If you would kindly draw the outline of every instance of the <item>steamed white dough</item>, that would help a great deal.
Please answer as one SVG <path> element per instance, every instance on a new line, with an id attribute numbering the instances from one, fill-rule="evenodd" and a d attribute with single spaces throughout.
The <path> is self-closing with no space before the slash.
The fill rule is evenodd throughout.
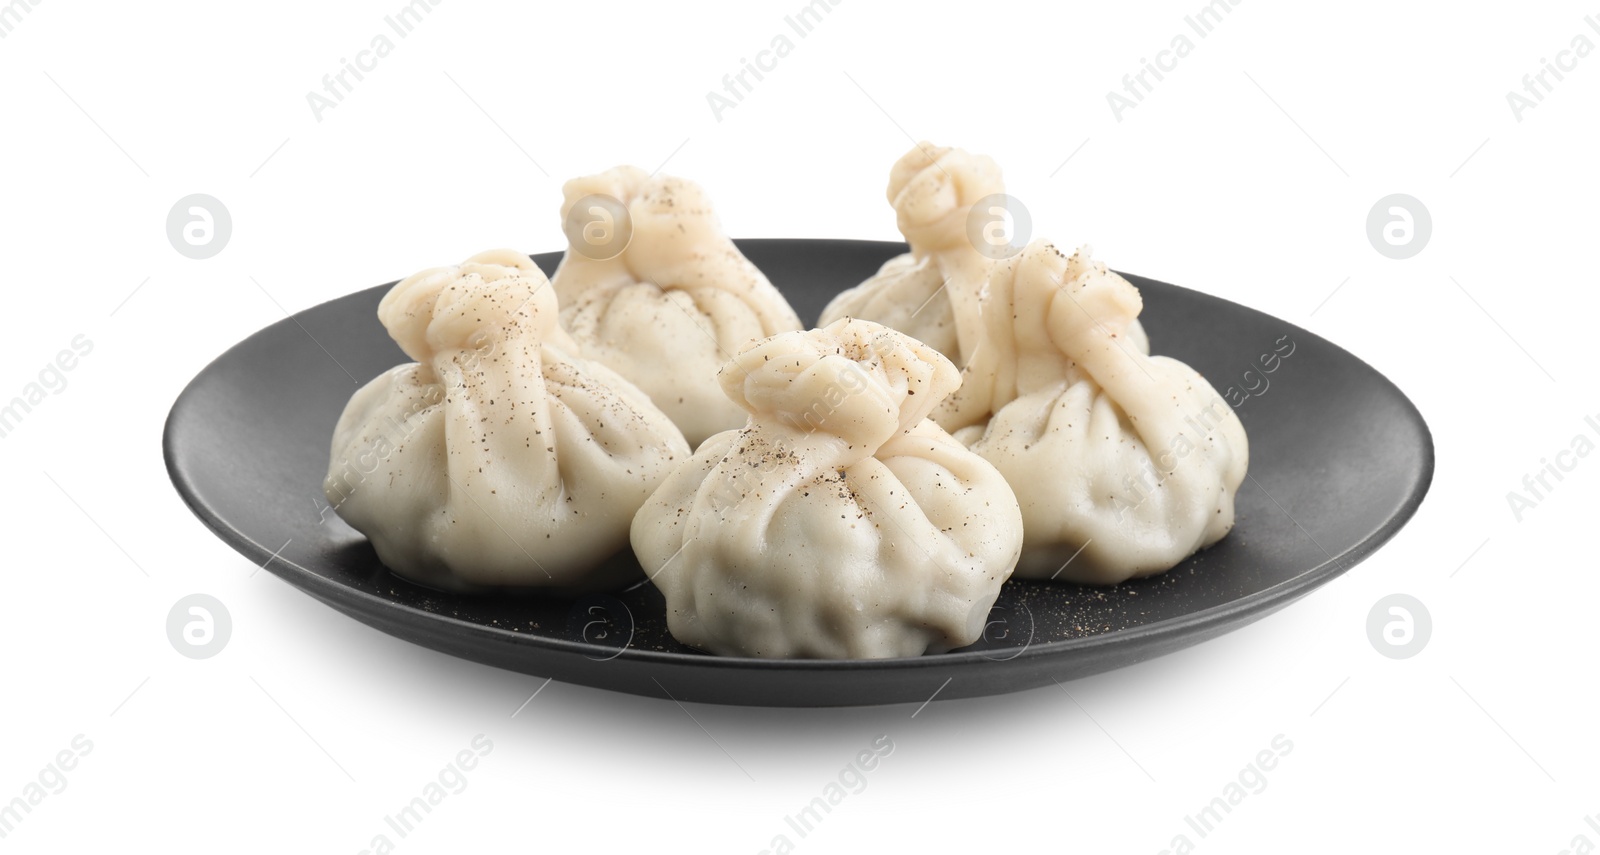
<path id="1" fill-rule="evenodd" d="M 887 261 L 873 277 L 837 295 L 821 313 L 820 326 L 849 316 L 887 325 L 934 347 L 960 367 L 970 360 L 983 332 L 980 311 L 982 293 L 996 259 L 978 249 L 968 225 L 974 206 L 1005 191 L 1000 167 L 990 157 L 919 141 L 891 167 L 887 198 L 896 213 L 898 227 L 909 245 L 909 251 Z M 1135 321 L 1127 333 L 1133 346 L 1148 354 L 1149 346 L 1142 327 Z"/>
<path id="2" fill-rule="evenodd" d="M 994 260 L 979 252 L 970 241 L 967 223 L 973 205 L 983 198 L 1005 192 L 1000 168 L 990 157 L 919 141 L 892 166 L 887 191 L 900 230 L 910 246 L 909 252 L 888 260 L 874 276 L 835 297 L 823 311 L 819 324 L 825 325 L 847 316 L 884 324 L 935 348 L 959 366 L 965 364 L 981 332 L 977 313 L 980 294 Z"/>
<path id="3" fill-rule="evenodd" d="M 1179 360 L 1146 354 L 1127 336 L 1143 305 L 1137 288 L 1081 251 L 1069 257 L 1048 242 L 1037 241 L 993 271 L 983 309 L 985 333 L 976 357 L 964 372 L 962 387 L 933 414 L 939 423 L 1005 474 L 1021 504 L 1026 539 L 1017 577 L 1108 584 L 1161 572 L 1226 535 L 1234 523 L 1234 496 L 1246 473 L 1249 445 L 1236 414 L 1199 373 Z"/>
<path id="4" fill-rule="evenodd" d="M 715 378 L 718 368 L 750 341 L 801 327 L 800 321 L 781 294 L 725 235 L 703 190 L 691 181 L 669 176 L 650 176 L 637 167 L 623 166 L 565 183 L 564 221 L 575 205 L 592 196 L 610 197 L 625 207 L 626 216 L 609 225 L 621 231 L 614 256 L 599 258 L 587 247 L 570 246 L 552 280 L 562 307 L 561 320 L 587 357 L 606 364 L 637 385 L 678 425 L 693 448 L 711 434 L 742 425 L 745 415 L 721 393 Z"/>
<path id="5" fill-rule="evenodd" d="M 413 362 L 385 372 L 354 394 L 335 429 L 324 492 L 339 516 L 368 537 L 385 566 L 417 582 L 448 589 L 511 586 L 573 591 L 613 588 L 639 574 L 623 554 L 633 514 L 676 462 L 686 459 L 690 450 L 676 427 L 642 392 L 610 370 L 577 357 L 574 343 L 558 326 L 556 296 L 542 272 L 522 253 L 501 249 L 480 254 L 457 266 L 425 270 L 397 284 L 381 301 L 378 317 Z"/>
<path id="6" fill-rule="evenodd" d="M 956 386 L 959 374 L 949 361 L 928 346 L 874 323 L 844 319 L 820 330 L 780 334 L 744 351 L 719 374 L 728 397 L 750 415 L 747 427 L 713 436 L 652 495 L 633 522 L 632 543 L 645 570 L 665 595 L 670 632 L 685 643 L 718 654 L 760 657 L 885 658 L 943 651 L 975 642 L 1022 546 L 1022 524 L 1015 498 L 1000 473 L 925 417 Z"/>

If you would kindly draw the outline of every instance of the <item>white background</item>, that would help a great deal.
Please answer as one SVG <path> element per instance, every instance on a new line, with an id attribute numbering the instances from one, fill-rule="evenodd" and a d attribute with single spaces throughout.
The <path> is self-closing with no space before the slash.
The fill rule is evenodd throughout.
<path id="1" fill-rule="evenodd" d="M 319 123 L 305 96 L 371 40 L 402 0 L 254 4 L 45 1 L 0 39 L 0 238 L 5 271 L 0 399 L 9 400 L 80 333 L 95 349 L 1 445 L 6 588 L 0 598 L 0 801 L 16 796 L 79 733 L 95 747 L 0 845 L 15 851 L 359 851 L 480 732 L 494 749 L 396 851 L 760 851 L 786 831 L 799 851 L 1159 851 L 1187 832 L 1198 852 L 1562 851 L 1600 808 L 1594 717 L 1594 533 L 1600 459 L 1586 460 L 1519 523 L 1505 498 L 1600 413 L 1594 354 L 1598 56 L 1588 56 L 1518 121 L 1505 96 L 1583 32 L 1600 7 L 1564 0 L 1528 5 L 1243 2 L 1119 123 L 1105 97 L 1180 32 L 1202 1 L 1030 5 L 843 2 L 734 109 L 714 118 L 705 94 L 772 40 L 803 2 L 442 4 Z M 314 602 L 209 536 L 167 484 L 158 447 L 163 417 L 187 380 L 235 341 L 291 312 L 493 246 L 559 250 L 560 182 L 626 161 L 695 178 L 709 190 L 731 235 L 898 239 L 882 187 L 910 135 L 993 155 L 1042 236 L 1094 246 L 1112 265 L 1249 304 L 1330 338 L 1379 368 L 1413 398 L 1436 432 L 1438 475 L 1417 518 L 1377 555 L 1291 608 L 1220 640 L 1106 677 L 1011 696 L 881 708 L 782 711 L 675 704 L 554 683 L 519 711 L 541 680 L 454 660 L 375 632 Z M 188 193 L 211 193 L 233 212 L 232 242 L 212 260 L 182 258 L 164 236 L 168 208 Z M 231 609 L 235 634 L 219 657 L 197 663 L 176 654 L 164 635 L 168 609 L 199 590 Z M 1410 261 L 1383 258 L 1364 234 L 1368 209 L 1391 192 L 1419 197 L 1433 214 L 1432 243 Z M 1378 656 L 1365 635 L 1368 609 L 1395 591 L 1419 597 L 1435 623 L 1427 649 L 1405 662 Z M 1267 780 L 1203 840 L 1184 824 L 1280 733 L 1295 746 Z M 896 750 L 803 840 L 784 823 L 880 733 Z"/>

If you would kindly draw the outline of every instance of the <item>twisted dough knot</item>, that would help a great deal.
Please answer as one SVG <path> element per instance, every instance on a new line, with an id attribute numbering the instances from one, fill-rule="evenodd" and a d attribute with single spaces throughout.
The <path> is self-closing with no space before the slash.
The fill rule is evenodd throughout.
<path id="1" fill-rule="evenodd" d="M 1092 259 L 1092 249 L 1086 246 L 1067 256 L 1050 243 L 1035 242 L 1024 252 L 1015 274 L 1018 288 L 1049 289 L 1055 293 L 1049 311 L 1048 324 L 1052 341 L 1066 354 L 1076 354 L 1084 345 L 1086 335 L 1097 333 L 1121 338 L 1135 322 L 1143 308 L 1142 296 L 1136 287 L 1102 263 Z"/>
<path id="2" fill-rule="evenodd" d="M 564 200 L 561 209 L 561 216 L 564 220 L 571 214 L 573 206 L 585 197 L 592 195 L 609 196 L 627 205 L 640 191 L 650 177 L 641 168 L 631 165 L 622 165 L 599 173 L 571 179 L 563 184 Z"/>
<path id="3" fill-rule="evenodd" d="M 377 315 L 404 352 L 417 362 L 428 362 L 435 354 L 455 349 L 474 349 L 509 325 L 543 340 L 557 331 L 558 317 L 556 298 L 544 274 L 526 254 L 504 249 L 478 253 L 459 265 L 427 269 L 400 281 L 381 301 Z"/>
<path id="4" fill-rule="evenodd" d="M 1005 192 L 1000 168 L 990 157 L 920 142 L 892 166 L 887 195 L 896 212 L 899 229 L 915 249 L 936 249 L 954 246 L 966 240 L 966 220 L 970 206 L 984 197 Z"/>
<path id="5" fill-rule="evenodd" d="M 592 196 L 608 197 L 626 211 L 627 223 L 612 223 L 611 227 L 628 230 L 614 257 L 639 279 L 649 280 L 663 288 L 688 286 L 733 289 L 739 284 L 712 279 L 688 282 L 673 281 L 672 273 L 729 243 L 704 189 L 692 181 L 669 175 L 650 175 L 637 167 L 625 164 L 600 173 L 569 180 L 563 186 L 562 221 L 566 222 L 577 204 Z M 580 215 L 608 216 L 620 212 L 578 211 Z"/>
<path id="6" fill-rule="evenodd" d="M 874 323 L 846 318 L 817 330 L 791 332 L 773 336 L 746 349 L 719 372 L 719 380 L 727 396 L 765 425 L 770 418 L 803 433 L 821 432 L 837 437 L 869 457 L 896 435 L 917 425 L 960 384 L 959 372 L 942 354 L 910 337 Z"/>

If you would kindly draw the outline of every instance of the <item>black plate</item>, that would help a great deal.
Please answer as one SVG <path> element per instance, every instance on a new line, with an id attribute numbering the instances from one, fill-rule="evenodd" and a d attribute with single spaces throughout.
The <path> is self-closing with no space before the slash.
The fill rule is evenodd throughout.
<path id="1" fill-rule="evenodd" d="M 206 368 L 178 398 L 166 426 L 164 450 L 171 479 L 192 510 L 229 545 L 312 596 L 376 628 L 417 644 L 511 670 L 631 693 L 715 703 L 808 706 L 914 702 L 1016 691 L 1117 668 L 1206 640 L 1280 609 L 1373 553 L 1413 515 L 1432 480 L 1433 452 L 1429 430 L 1412 403 L 1382 375 L 1344 350 L 1286 322 L 1214 297 L 1130 275 L 1145 297 L 1144 321 L 1157 351 L 1191 363 L 1233 402 L 1250 435 L 1250 475 L 1237 496 L 1238 525 L 1228 538 L 1162 576 L 1105 589 L 1016 581 L 1006 584 L 983 642 L 960 651 L 909 659 L 866 661 L 783 661 L 714 657 L 678 645 L 666 631 L 662 596 L 646 582 L 621 595 L 572 601 L 539 596 L 464 596 L 418 587 L 388 573 L 363 537 L 321 507 L 331 432 L 356 384 L 406 360 L 374 316 L 388 285 L 371 288 L 302 312 L 248 337 Z M 810 322 L 833 294 L 864 279 L 905 246 L 893 243 L 826 240 L 745 240 L 737 243 Z M 560 256 L 550 252 L 534 260 L 551 273 Z M 1260 359 L 1293 343 L 1287 359 Z"/>

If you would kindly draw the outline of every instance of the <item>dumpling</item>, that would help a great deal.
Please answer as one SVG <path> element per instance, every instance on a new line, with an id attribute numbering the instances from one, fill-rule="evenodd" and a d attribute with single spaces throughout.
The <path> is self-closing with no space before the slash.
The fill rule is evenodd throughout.
<path id="1" fill-rule="evenodd" d="M 568 225 L 569 248 L 552 280 L 562 308 L 561 321 L 588 358 L 604 363 L 637 385 L 679 426 L 692 448 L 714 433 L 743 425 L 744 414 L 719 391 L 716 370 L 749 341 L 801 328 L 801 322 L 781 294 L 724 233 L 703 190 L 692 182 L 669 176 L 650 176 L 634 166 L 621 166 L 599 174 L 569 181 L 564 186 L 563 222 Z"/>
<path id="2" fill-rule="evenodd" d="M 1137 288 L 1080 250 L 1069 258 L 1046 241 L 1037 241 L 993 271 L 983 309 L 985 335 L 960 389 L 935 412 L 935 420 L 1004 473 L 1020 500 L 1026 540 L 1016 576 L 1104 584 L 1159 573 L 1225 536 L 1233 525 L 1235 494 L 1246 474 L 1249 453 L 1244 428 L 1234 412 L 1200 374 L 1179 360 L 1144 354 L 1124 337 L 1143 307 Z"/>
<path id="3" fill-rule="evenodd" d="M 675 426 L 641 391 L 607 368 L 575 357 L 576 347 L 558 325 L 556 297 L 546 278 L 525 254 L 500 249 L 476 255 L 458 266 L 425 270 L 400 282 L 380 301 L 379 318 L 403 351 L 416 361 L 385 372 L 355 393 L 336 426 L 324 493 L 341 518 L 367 536 L 386 567 L 419 583 L 446 589 L 511 585 L 573 592 L 613 588 L 640 574 L 625 554 L 632 515 L 690 449 Z"/>
<path id="4" fill-rule="evenodd" d="M 826 325 L 847 316 L 884 324 L 928 344 L 959 365 L 964 365 L 981 333 L 978 311 L 979 297 L 994 260 L 977 249 L 969 236 L 968 221 L 974 203 L 1005 191 L 1000 169 L 990 157 L 920 141 L 892 166 L 887 196 L 896 213 L 898 225 L 911 250 L 888 261 L 872 278 L 836 296 L 823 311 L 819 324 Z"/>
<path id="5" fill-rule="evenodd" d="M 925 417 L 959 382 L 955 367 L 933 349 L 875 323 L 843 319 L 823 329 L 782 334 L 752 346 L 724 367 L 718 378 L 728 397 L 749 414 L 747 427 L 713 436 L 652 495 L 633 522 L 631 537 L 637 557 L 666 599 L 669 630 L 681 642 L 718 654 L 760 657 L 885 658 L 943 651 L 975 643 L 1022 547 L 1022 527 L 1016 500 L 1001 474 Z"/>
<path id="6" fill-rule="evenodd" d="M 872 278 L 836 296 L 823 311 L 819 324 L 824 325 L 848 316 L 887 325 L 936 348 L 958 366 L 965 366 L 983 332 L 980 311 L 981 297 L 989 274 L 1003 252 L 1015 253 L 1015 247 L 978 247 L 983 233 L 974 234 L 971 221 L 974 205 L 1003 206 L 988 197 L 1003 195 L 1005 188 L 1000 168 L 991 158 L 950 147 L 936 146 L 924 141 L 918 143 L 892 166 L 887 194 L 910 251 L 888 260 Z M 1133 346 L 1148 354 L 1149 346 L 1142 327 L 1135 320 L 1126 333 Z"/>

